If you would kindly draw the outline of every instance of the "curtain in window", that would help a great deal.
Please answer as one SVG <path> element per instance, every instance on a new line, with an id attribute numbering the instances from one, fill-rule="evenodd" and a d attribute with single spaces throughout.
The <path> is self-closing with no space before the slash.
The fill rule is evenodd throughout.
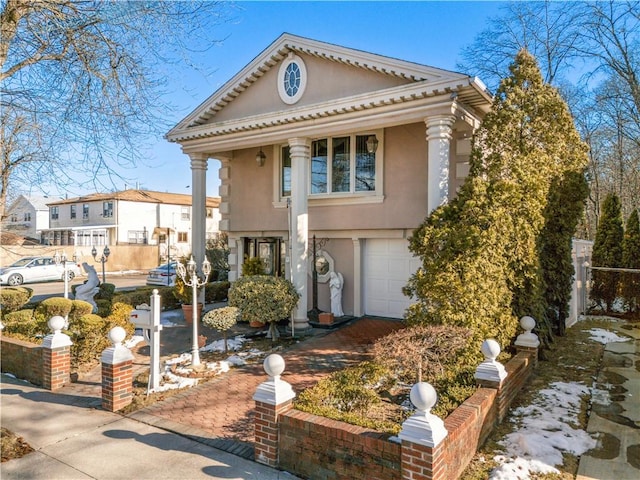
<path id="1" fill-rule="evenodd" d="M 366 143 L 368 136 L 356 136 L 356 178 L 355 191 L 375 191 L 375 153 L 368 153 Z"/>
<path id="2" fill-rule="evenodd" d="M 338 137 L 333 139 L 332 178 L 332 192 L 350 192 L 350 137 Z"/>

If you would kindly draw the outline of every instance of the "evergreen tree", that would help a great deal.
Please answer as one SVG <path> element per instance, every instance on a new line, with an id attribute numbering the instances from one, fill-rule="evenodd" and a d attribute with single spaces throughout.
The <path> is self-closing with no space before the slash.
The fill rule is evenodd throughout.
<path id="1" fill-rule="evenodd" d="M 467 326 L 474 329 L 479 337 L 494 337 L 504 346 L 509 343 L 516 330 L 518 317 L 527 314 L 541 320 L 545 319 L 544 280 L 539 255 L 539 236 L 545 224 L 545 211 L 552 182 L 571 172 L 581 173 L 587 162 L 586 149 L 575 129 L 568 108 L 555 89 L 544 83 L 534 58 L 524 50 L 519 52 L 511 68 L 511 76 L 503 80 L 496 95 L 492 109 L 486 116 L 473 141 L 470 176 L 453 202 L 433 212 L 411 238 L 410 250 L 422 259 L 423 265 L 410 279 L 405 292 L 418 298 L 418 302 L 411 306 L 405 317 L 410 324 L 441 323 Z"/>
<path id="2" fill-rule="evenodd" d="M 633 273 L 627 272 L 622 275 L 622 293 L 627 311 L 633 314 L 640 313 L 640 222 L 638 210 L 634 210 L 628 218 L 622 244 L 622 268 L 639 270 Z"/>
<path id="3" fill-rule="evenodd" d="M 562 178 L 554 181 L 549 192 L 549 197 L 544 214 L 545 218 L 545 224 L 540 237 L 540 259 L 542 267 L 545 288 L 544 297 L 546 309 L 545 315 L 556 332 L 562 336 L 565 332 L 566 320 L 569 314 L 569 304 L 571 296 L 573 277 L 575 272 L 571 255 L 572 249 L 572 241 L 577 225 L 584 210 L 589 188 L 584 173 L 571 171 Z"/>
<path id="4" fill-rule="evenodd" d="M 592 267 L 609 267 L 620 268 L 622 264 L 622 251 L 623 229 L 620 199 L 616 194 L 610 192 L 604 200 L 599 224 L 597 228 L 592 255 Z M 619 273 L 594 269 L 592 273 L 592 286 L 590 294 L 591 300 L 598 306 L 606 311 L 611 311 L 617 296 L 619 283 Z"/>

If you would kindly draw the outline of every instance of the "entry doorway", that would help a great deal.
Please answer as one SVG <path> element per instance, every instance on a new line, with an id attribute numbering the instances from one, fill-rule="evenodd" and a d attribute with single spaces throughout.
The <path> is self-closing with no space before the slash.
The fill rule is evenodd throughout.
<path id="1" fill-rule="evenodd" d="M 265 274 L 273 276 L 285 276 L 285 258 L 286 252 L 281 239 L 276 237 L 259 237 L 257 238 L 244 238 L 244 249 L 245 255 L 249 258 L 260 257 L 265 265 Z"/>

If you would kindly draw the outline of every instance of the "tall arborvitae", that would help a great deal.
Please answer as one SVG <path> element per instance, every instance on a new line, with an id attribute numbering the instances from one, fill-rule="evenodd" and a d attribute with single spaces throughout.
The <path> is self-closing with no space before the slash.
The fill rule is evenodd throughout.
<path id="1" fill-rule="evenodd" d="M 422 267 L 411 278 L 405 291 L 419 299 L 406 313 L 409 323 L 441 323 L 468 326 L 476 330 L 479 336 L 497 338 L 504 347 L 516 331 L 518 317 L 527 314 L 541 320 L 545 319 L 544 282 L 539 256 L 539 236 L 545 224 L 545 211 L 552 182 L 559 181 L 570 172 L 581 173 L 587 163 L 586 146 L 581 142 L 566 104 L 554 88 L 544 83 L 534 58 L 527 51 L 520 51 L 510 69 L 511 76 L 502 81 L 493 105 L 475 136 L 471 159 L 471 173 L 456 199 L 450 204 L 435 211 L 412 236 L 410 249 L 423 261 Z"/>
<path id="2" fill-rule="evenodd" d="M 585 176 L 582 172 L 569 171 L 564 177 L 554 180 L 551 187 L 547 204 L 544 214 L 545 224 L 540 237 L 540 261 L 542 266 L 545 289 L 544 296 L 546 311 L 546 317 L 557 334 L 564 335 L 566 322 L 568 318 L 574 272 L 574 267 L 571 254 L 572 250 L 572 240 L 577 226 L 585 207 L 585 202 L 589 192 L 589 188 Z"/>
<path id="3" fill-rule="evenodd" d="M 610 192 L 604 200 L 599 224 L 597 228 L 592 255 L 592 267 L 609 267 L 620 268 L 622 264 L 622 254 L 623 228 L 620 199 L 616 194 Z M 605 271 L 594 268 L 592 275 L 592 285 L 590 295 L 592 301 L 599 307 L 605 311 L 611 311 L 618 294 L 619 279 L 620 275 L 614 271 Z"/>
<path id="4" fill-rule="evenodd" d="M 622 274 L 622 295 L 627 311 L 633 315 L 640 315 L 640 222 L 638 210 L 633 210 L 627 221 L 623 239 L 622 252 L 622 267 L 626 269 L 638 270 L 635 272 L 627 272 Z"/>

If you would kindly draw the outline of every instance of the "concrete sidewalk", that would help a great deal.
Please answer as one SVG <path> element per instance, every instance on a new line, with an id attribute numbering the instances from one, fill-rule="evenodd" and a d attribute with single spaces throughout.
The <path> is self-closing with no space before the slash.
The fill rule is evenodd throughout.
<path id="1" fill-rule="evenodd" d="M 589 419 L 587 431 L 598 438 L 598 446 L 581 456 L 576 480 L 635 480 L 640 478 L 640 323 L 612 321 L 610 329 L 621 336 L 630 337 L 632 341 L 607 343 L 596 383 L 598 389 L 608 392 L 611 401 L 599 401 L 592 399 L 591 405 L 592 409 Z"/>
<path id="2" fill-rule="evenodd" d="M 0 419 L 2 426 L 22 436 L 36 451 L 23 457 L 0 464 L 0 476 L 3 480 L 14 479 L 44 479 L 48 480 L 91 479 L 171 479 L 185 478 L 280 480 L 293 480 L 297 477 L 219 450 L 209 446 L 119 415 L 95 408 L 95 398 L 52 393 L 6 375 L 1 375 L 1 412 Z"/>

